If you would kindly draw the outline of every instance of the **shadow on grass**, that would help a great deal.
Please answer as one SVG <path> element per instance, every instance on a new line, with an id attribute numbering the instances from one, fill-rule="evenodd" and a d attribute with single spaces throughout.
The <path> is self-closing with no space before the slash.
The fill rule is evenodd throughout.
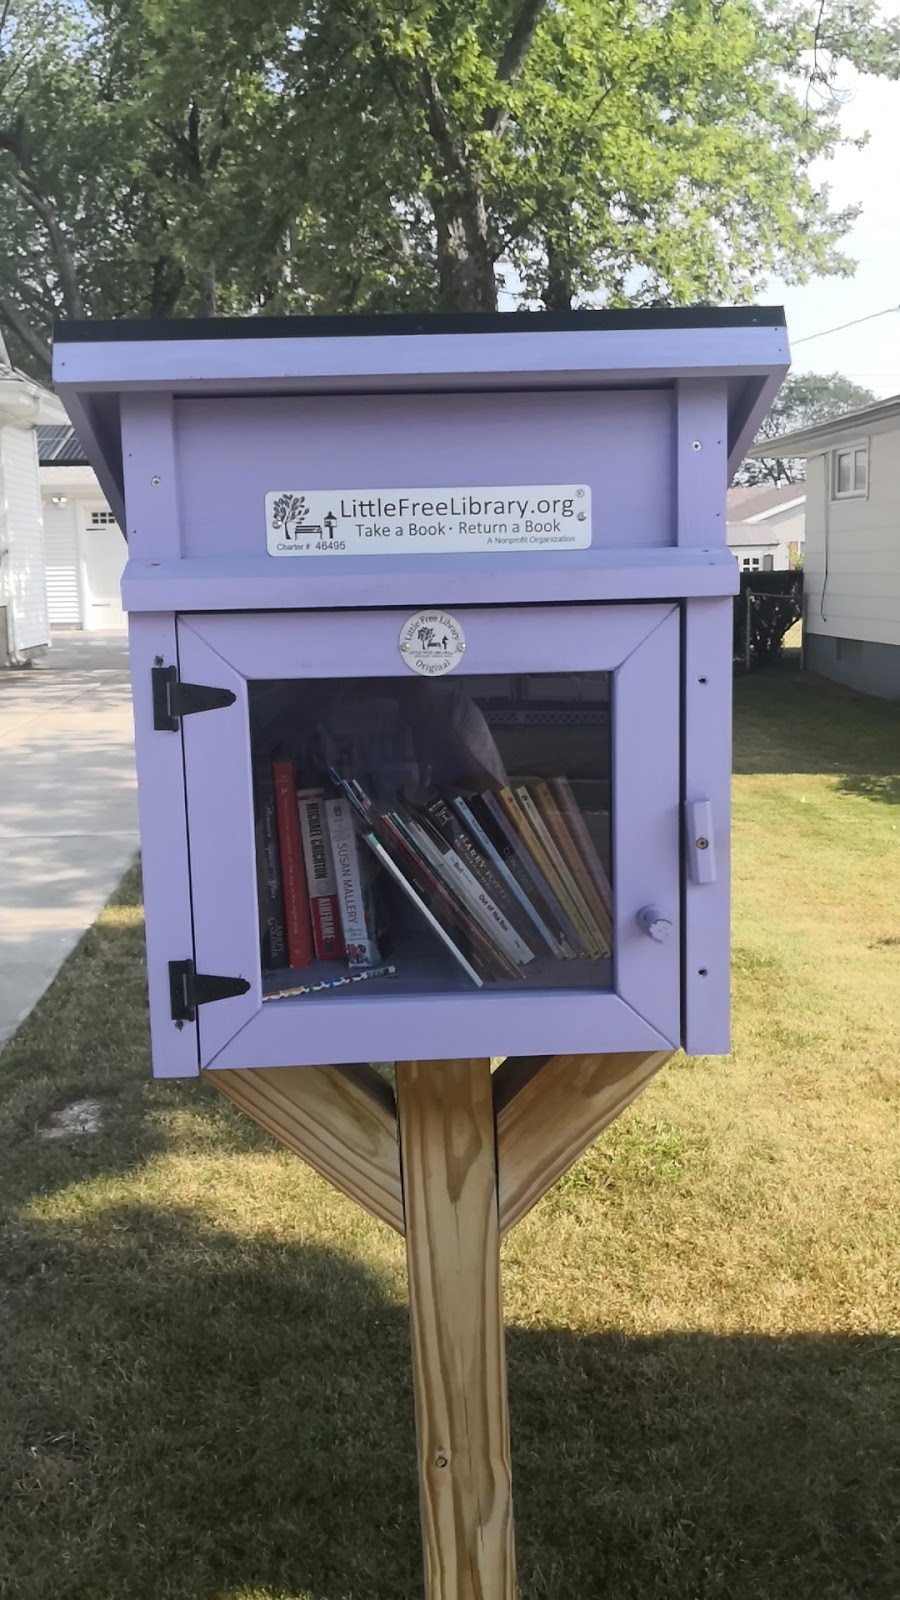
<path id="1" fill-rule="evenodd" d="M 896 791 L 900 742 L 900 705 L 853 692 L 810 673 L 795 672 L 781 666 L 734 679 L 735 723 L 734 770 L 736 774 L 783 774 L 818 773 L 873 786 L 871 798 L 893 799 Z M 877 793 L 881 784 L 887 792 Z"/>
<path id="2" fill-rule="evenodd" d="M 103 922 L 88 935 L 0 1063 L 0 1187 L 5 1205 L 0 1290 L 0 1597 L 19 1600 L 405 1600 L 422 1593 L 407 1315 L 375 1274 L 337 1251 L 284 1237 L 215 1227 L 187 1206 L 134 1203 L 142 1169 L 164 1150 L 225 1156 L 271 1147 L 266 1137 L 199 1085 L 153 1085 L 149 1080 L 144 982 L 136 875 L 130 875 Z M 900 1591 L 897 1480 L 900 1431 L 900 1341 L 885 1338 L 664 1336 L 649 1338 L 513 1327 L 508 1336 L 518 1541 L 524 1600 L 895 1600 Z M 55 1107 L 91 1095 L 109 1112 L 102 1137 L 46 1145 L 33 1132 Z M 42 1197 L 68 1191 L 65 1220 L 41 1212 Z"/>
<path id="3" fill-rule="evenodd" d="M 900 775 L 848 774 L 840 780 L 838 787 L 841 792 L 859 796 L 884 804 L 900 805 Z"/>
<path id="4" fill-rule="evenodd" d="M 374 1275 L 331 1250 L 204 1229 L 189 1212 L 125 1208 L 100 1214 L 73 1239 L 71 1230 L 21 1222 L 7 1264 L 6 1412 L 0 1593 L 28 1600 L 226 1600 L 245 1595 L 316 1600 L 407 1600 L 421 1592 L 406 1310 L 386 1299 Z M 617 1600 L 798 1600 L 865 1596 L 894 1600 L 900 1589 L 895 1472 L 898 1460 L 897 1366 L 900 1340 L 838 1337 L 576 1336 L 566 1331 L 512 1328 L 508 1337 L 522 1597 L 612 1596 Z"/>

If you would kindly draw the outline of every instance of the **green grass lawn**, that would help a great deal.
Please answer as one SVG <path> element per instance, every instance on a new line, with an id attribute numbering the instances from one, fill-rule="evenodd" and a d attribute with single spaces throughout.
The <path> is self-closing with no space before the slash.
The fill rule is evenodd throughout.
<path id="1" fill-rule="evenodd" d="M 900 1592 L 900 1072 L 900 711 L 785 672 L 738 682 L 735 812 L 735 1052 L 727 1059 L 677 1060 L 507 1241 L 504 1252 L 518 1544 L 523 1598 L 538 1600 L 896 1600 Z M 138 883 L 132 874 L 0 1061 L 0 1324 L 0 1597 L 15 1600 L 406 1600 L 421 1593 L 403 1243 L 343 1200 L 204 1087 L 150 1082 Z M 102 1133 L 46 1143 L 38 1134 L 61 1107 L 89 1097 L 107 1110 Z"/>

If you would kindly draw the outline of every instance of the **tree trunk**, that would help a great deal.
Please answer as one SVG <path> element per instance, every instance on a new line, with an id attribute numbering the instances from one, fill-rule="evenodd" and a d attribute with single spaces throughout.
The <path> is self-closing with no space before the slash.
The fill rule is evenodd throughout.
<path id="1" fill-rule="evenodd" d="M 198 317 L 216 317 L 217 311 L 215 272 L 211 269 L 207 269 L 200 276 L 199 296 L 197 313 Z"/>
<path id="2" fill-rule="evenodd" d="M 479 196 L 473 204 L 461 204 L 455 207 L 435 207 L 439 280 L 439 302 L 442 310 L 464 312 L 497 311 L 497 284 L 487 239 L 487 219 L 483 202 Z"/>
<path id="3" fill-rule="evenodd" d="M 542 302 L 546 311 L 561 311 L 571 309 L 573 292 L 570 269 L 564 255 L 549 238 L 546 242 L 546 276 Z"/>

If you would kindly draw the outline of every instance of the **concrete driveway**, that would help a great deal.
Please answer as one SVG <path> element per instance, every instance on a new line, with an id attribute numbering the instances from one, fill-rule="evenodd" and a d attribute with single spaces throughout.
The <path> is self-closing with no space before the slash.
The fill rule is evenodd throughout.
<path id="1" fill-rule="evenodd" d="M 34 1006 L 83 932 L 89 927 L 138 850 L 138 837 L 131 705 L 124 634 L 62 634 L 55 636 L 52 650 L 38 665 L 28 670 L 0 671 L 0 1048 Z"/>

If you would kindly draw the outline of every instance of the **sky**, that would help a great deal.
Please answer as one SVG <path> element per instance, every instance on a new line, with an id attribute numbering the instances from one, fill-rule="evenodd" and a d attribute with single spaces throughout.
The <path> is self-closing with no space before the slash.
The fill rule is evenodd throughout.
<path id="1" fill-rule="evenodd" d="M 852 137 L 868 131 L 871 139 L 863 150 L 841 149 L 831 161 L 820 164 L 816 176 L 831 186 L 835 208 L 858 203 L 863 209 L 841 248 L 858 263 L 855 275 L 849 279 L 819 278 L 797 288 L 772 279 L 760 301 L 785 305 L 794 371 L 839 372 L 882 396 L 900 393 L 900 310 L 846 331 L 819 338 L 805 338 L 893 306 L 900 307 L 900 84 L 854 74 L 845 68 L 839 88 L 848 96 L 842 111 L 843 130 Z M 883 7 L 883 14 L 900 14 L 900 0 Z"/>

